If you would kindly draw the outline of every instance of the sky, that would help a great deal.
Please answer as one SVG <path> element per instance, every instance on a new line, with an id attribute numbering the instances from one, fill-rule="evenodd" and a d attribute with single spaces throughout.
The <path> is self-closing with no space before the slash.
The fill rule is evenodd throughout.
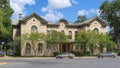
<path id="1" fill-rule="evenodd" d="M 10 0 L 10 4 L 14 11 L 14 13 L 12 17 L 13 20 L 18 20 L 19 18 L 19 13 L 23 13 L 22 14 L 23 19 L 24 17 L 29 15 L 33 13 L 33 12 L 37 13 L 37 14 L 45 19 L 45 20 L 50 21 L 56 22 L 57 21 L 62 18 L 66 19 L 68 22 L 72 22 L 76 21 L 78 16 L 81 15 L 86 15 L 88 19 L 89 18 L 93 17 L 97 15 L 98 16 L 100 15 L 99 10 L 100 5 L 102 4 L 104 0 Z"/>

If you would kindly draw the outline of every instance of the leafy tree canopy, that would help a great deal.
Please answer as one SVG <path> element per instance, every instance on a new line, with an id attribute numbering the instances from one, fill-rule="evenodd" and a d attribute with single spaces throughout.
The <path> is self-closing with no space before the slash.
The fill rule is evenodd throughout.
<path id="1" fill-rule="evenodd" d="M 86 20 L 87 20 L 87 19 L 85 15 L 80 15 L 76 18 L 78 19 L 74 22 L 76 23 L 80 23 Z"/>
<path id="2" fill-rule="evenodd" d="M 0 21 L 1 19 L 0 24 L 2 26 L 4 26 L 0 28 L 2 29 L 4 34 L 3 35 L 5 36 L 1 36 L 0 39 L 2 41 L 6 41 L 12 39 L 12 29 L 11 18 L 13 11 L 13 10 L 10 5 L 10 1 L 9 3 L 10 0 L 0 0 Z"/>
<path id="3" fill-rule="evenodd" d="M 98 45 L 102 46 L 103 47 L 109 46 L 112 50 L 113 49 L 115 48 L 115 43 L 112 41 L 111 40 L 112 37 L 106 34 L 97 34 L 93 31 L 85 31 L 87 32 L 83 31 L 80 31 L 77 36 L 76 39 L 76 41 L 75 41 L 78 46 L 79 46 L 84 50 L 87 48 L 95 48 L 93 49 L 98 48 L 99 48 Z M 113 44 L 114 44 L 114 45 L 113 46 Z"/>
<path id="4" fill-rule="evenodd" d="M 51 30 L 51 34 L 48 34 L 46 38 L 46 41 L 49 43 L 63 43 L 67 42 L 68 38 L 64 33 L 55 31 L 54 29 L 52 32 Z"/>
<path id="5" fill-rule="evenodd" d="M 112 30 L 113 33 L 116 38 L 120 36 L 119 32 L 120 34 L 120 6 L 119 8 L 120 4 L 120 0 L 115 0 L 109 1 L 111 0 L 105 0 L 100 7 L 101 15 L 102 18 L 106 20 L 107 20 L 109 26 L 110 26 L 113 31 Z"/>

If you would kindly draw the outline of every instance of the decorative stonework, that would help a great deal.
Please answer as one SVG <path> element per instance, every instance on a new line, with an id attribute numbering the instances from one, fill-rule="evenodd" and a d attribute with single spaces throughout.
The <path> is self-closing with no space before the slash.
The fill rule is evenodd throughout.
<path id="1" fill-rule="evenodd" d="M 55 30 L 61 32 L 63 30 L 65 31 L 63 32 L 67 35 L 69 35 L 69 31 L 71 31 L 72 35 L 71 33 L 72 36 L 71 37 L 71 42 L 68 44 L 66 44 L 70 46 L 68 50 L 72 51 L 75 50 L 75 46 L 72 45 L 74 45 L 75 37 L 76 34 L 75 33 L 82 30 L 82 31 L 93 30 L 95 28 L 97 28 L 98 29 L 100 33 L 106 34 L 106 26 L 105 22 L 97 17 L 94 17 L 85 21 L 81 23 L 76 24 L 74 23 L 69 23 L 64 19 L 59 20 L 57 23 L 50 23 L 45 20 L 41 17 L 35 13 L 32 14 L 26 17 L 19 21 L 18 25 L 15 26 L 14 24 L 13 29 L 13 41 L 16 36 L 15 35 L 18 29 L 20 34 L 20 35 L 25 34 L 30 34 L 31 32 L 31 28 L 32 26 L 36 26 L 38 33 L 42 33 L 47 34 L 48 30 L 51 31 L 51 30 Z M 47 43 L 44 42 L 43 44 L 43 48 L 42 53 L 37 53 L 37 56 L 52 56 L 53 53 L 51 49 L 50 51 L 49 48 L 47 51 Z M 21 47 L 21 56 L 26 56 L 25 53 L 25 49 L 26 43 L 22 44 L 22 41 L 20 45 Z M 56 45 L 59 47 L 56 47 L 59 53 L 60 51 L 62 46 Z M 31 49 L 31 56 L 35 54 L 34 53 Z M 94 53 L 99 53 L 97 52 L 99 51 L 95 50 L 96 52 Z M 36 44 L 36 48 L 37 50 L 37 46 Z M 29 43 L 31 44 L 30 41 Z M 55 47 L 50 47 L 53 48 Z"/>

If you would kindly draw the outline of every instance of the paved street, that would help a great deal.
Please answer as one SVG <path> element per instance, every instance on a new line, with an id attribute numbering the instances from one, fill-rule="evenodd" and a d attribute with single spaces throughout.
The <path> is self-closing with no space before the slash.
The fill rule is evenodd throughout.
<path id="1" fill-rule="evenodd" d="M 0 68 L 120 68 L 120 58 L 82 58 L 68 59 L 53 59 L 55 58 L 49 59 L 33 58 L 27 59 L 23 58 L 25 59 L 20 59 L 16 58 L 18 59 L 3 59 L 0 61 L 5 61 L 8 63 L 4 65 L 0 65 Z"/>

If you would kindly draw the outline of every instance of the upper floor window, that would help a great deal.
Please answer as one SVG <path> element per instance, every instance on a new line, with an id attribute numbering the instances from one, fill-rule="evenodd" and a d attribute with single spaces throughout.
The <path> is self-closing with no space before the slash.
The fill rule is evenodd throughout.
<path id="1" fill-rule="evenodd" d="M 72 31 L 69 31 L 69 39 L 72 39 Z"/>
<path id="2" fill-rule="evenodd" d="M 20 35 L 20 33 L 18 29 L 17 28 L 15 35 L 16 37 Z"/>
<path id="3" fill-rule="evenodd" d="M 50 34 L 50 30 L 47 30 L 47 34 Z"/>
<path id="4" fill-rule="evenodd" d="M 38 32 L 38 30 L 36 26 L 32 26 L 31 28 L 31 32 L 35 32 L 33 33 Z"/>
<path id="5" fill-rule="evenodd" d="M 94 32 L 98 34 L 99 34 L 99 32 L 98 28 L 94 28 Z"/>
<path id="6" fill-rule="evenodd" d="M 62 33 L 64 33 L 64 30 L 61 30 Z"/>
<path id="7" fill-rule="evenodd" d="M 78 31 L 75 31 L 75 39 L 77 37 L 78 33 Z"/>

